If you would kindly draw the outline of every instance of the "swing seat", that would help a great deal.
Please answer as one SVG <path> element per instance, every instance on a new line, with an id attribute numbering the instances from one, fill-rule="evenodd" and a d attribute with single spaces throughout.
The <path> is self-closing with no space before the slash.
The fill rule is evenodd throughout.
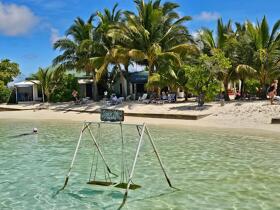
<path id="1" fill-rule="evenodd" d="M 87 184 L 95 185 L 104 186 L 108 186 L 116 184 L 117 183 L 102 181 L 96 181 L 95 180 L 87 182 Z"/>
<path id="2" fill-rule="evenodd" d="M 115 187 L 125 189 L 127 188 L 128 183 L 120 183 L 116 185 L 113 186 Z M 129 189 L 134 190 L 140 188 L 142 187 L 139 185 L 134 184 L 130 184 Z"/>

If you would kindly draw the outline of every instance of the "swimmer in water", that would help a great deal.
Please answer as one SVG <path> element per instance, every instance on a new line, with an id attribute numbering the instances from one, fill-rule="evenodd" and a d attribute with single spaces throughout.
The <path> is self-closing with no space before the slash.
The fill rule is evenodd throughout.
<path id="1" fill-rule="evenodd" d="M 38 129 L 37 128 L 33 128 L 33 131 L 29 133 L 25 133 L 13 136 L 10 137 L 12 138 L 16 138 L 20 137 L 25 136 L 36 134 L 38 134 Z"/>

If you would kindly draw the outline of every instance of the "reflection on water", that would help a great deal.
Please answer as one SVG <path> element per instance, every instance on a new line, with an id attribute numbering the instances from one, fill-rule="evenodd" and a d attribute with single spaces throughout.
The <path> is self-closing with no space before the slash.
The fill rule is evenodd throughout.
<path id="1" fill-rule="evenodd" d="M 226 131 L 195 130 L 154 126 L 150 129 L 173 184 L 178 190 L 170 189 L 167 184 L 156 158 L 148 141 L 143 144 L 136 167 L 133 182 L 143 186 L 139 189 L 129 192 L 128 204 L 123 209 L 245 209 L 280 209 L 280 143 L 276 137 L 232 134 Z M 116 209 L 121 202 L 124 190 L 118 188 L 87 185 L 92 164 L 93 146 L 88 135 L 86 135 L 79 151 L 68 185 L 65 190 L 54 196 L 57 190 L 62 186 L 72 158 L 82 124 L 78 123 L 47 121 L 1 121 L 0 126 L 0 209 Z M 121 144 L 119 127 L 104 126 L 100 135 L 103 140 L 100 144 L 107 160 L 113 172 L 121 174 Z M 126 168 L 130 168 L 137 144 L 138 133 L 136 128 L 130 127 L 124 127 Z M 104 180 L 104 167 L 99 157 L 99 163 L 92 168 L 97 170 L 95 179 Z M 37 135 L 25 135 L 15 138 L 10 138 L 29 131 L 35 126 L 41 132 Z M 114 182 L 120 182 L 122 177 L 112 178 Z"/>

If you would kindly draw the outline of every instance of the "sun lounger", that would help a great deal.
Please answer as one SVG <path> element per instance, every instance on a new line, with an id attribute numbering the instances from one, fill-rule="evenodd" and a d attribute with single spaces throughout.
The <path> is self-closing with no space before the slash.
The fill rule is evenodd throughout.
<path id="1" fill-rule="evenodd" d="M 168 102 L 171 103 L 175 103 L 176 101 L 176 94 L 168 94 Z"/>
<path id="2" fill-rule="evenodd" d="M 108 100 L 106 104 L 110 106 L 115 105 L 122 104 L 123 100 L 124 102 L 124 97 L 120 97 L 118 98 L 115 96 L 111 97 L 111 99 L 109 101 Z"/>
<path id="3" fill-rule="evenodd" d="M 89 102 L 90 98 L 88 97 L 84 98 L 81 98 L 83 99 L 79 102 L 82 104 L 87 104 Z"/>
<path id="4" fill-rule="evenodd" d="M 129 94 L 126 98 L 126 101 L 128 101 L 132 100 L 132 96 L 130 95 Z"/>
<path id="5" fill-rule="evenodd" d="M 274 99 L 276 102 L 280 104 L 280 96 L 275 96 Z"/>
<path id="6" fill-rule="evenodd" d="M 144 93 L 141 98 L 140 96 L 138 99 L 138 101 L 142 101 L 147 99 L 148 95 L 147 93 Z"/>
<path id="7" fill-rule="evenodd" d="M 150 103 L 151 101 L 152 100 L 148 99 L 148 94 L 146 93 L 144 93 L 143 96 L 138 98 L 138 101 L 146 104 Z"/>

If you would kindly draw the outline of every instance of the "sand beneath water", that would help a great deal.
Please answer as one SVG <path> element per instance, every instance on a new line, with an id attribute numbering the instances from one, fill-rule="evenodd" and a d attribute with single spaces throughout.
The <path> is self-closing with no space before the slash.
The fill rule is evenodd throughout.
<path id="1" fill-rule="evenodd" d="M 264 131 L 269 132 L 280 132 L 280 124 L 271 124 L 271 119 L 274 117 L 280 117 L 280 105 L 270 105 L 268 101 L 257 101 L 251 102 L 247 101 L 245 102 L 230 102 L 222 106 L 217 102 L 207 103 L 204 108 L 197 108 L 196 104 L 192 102 L 173 104 L 151 104 L 125 103 L 116 107 L 125 111 L 125 112 L 144 113 L 182 114 L 197 115 L 206 114 L 210 114 L 209 116 L 198 120 L 183 120 L 163 119 L 153 118 L 125 117 L 125 121 L 128 123 L 144 123 L 160 125 L 176 126 L 200 128 L 200 127 L 209 128 L 236 129 L 238 132 L 251 130 L 255 132 L 260 132 Z M 12 106 L 2 105 L 0 107 L 4 107 L 28 109 L 31 110 L 17 111 L 4 111 L 0 112 L 0 120 L 4 119 L 53 120 L 88 121 L 98 121 L 100 117 L 99 114 L 76 112 L 78 111 L 93 111 L 100 108 L 103 104 L 92 103 L 85 105 L 78 106 L 68 103 L 63 103 L 59 104 L 51 104 L 45 109 L 40 110 L 37 108 L 41 105 L 16 105 Z M 70 109 L 77 111 L 66 111 Z"/>

